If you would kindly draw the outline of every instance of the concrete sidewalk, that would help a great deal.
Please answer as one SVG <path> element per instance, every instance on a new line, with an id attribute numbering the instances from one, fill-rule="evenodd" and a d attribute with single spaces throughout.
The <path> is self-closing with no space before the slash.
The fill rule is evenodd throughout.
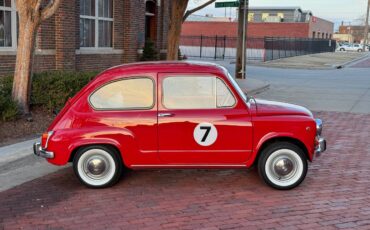
<path id="1" fill-rule="evenodd" d="M 283 68 L 298 69 L 329 69 L 342 68 L 354 62 L 356 62 L 369 56 L 369 52 L 357 53 L 359 52 L 335 52 L 333 53 L 323 53 L 307 55 L 279 59 L 277 60 L 269 61 L 262 63 L 251 63 L 251 65 L 261 66 L 266 67 Z"/>
<path id="2" fill-rule="evenodd" d="M 10 145 L 2 147 L 0 147 L 0 192 L 8 189 L 51 173 L 63 168 L 65 167 L 60 167 L 54 166 L 46 162 L 46 160 L 33 155 L 32 147 L 34 142 L 39 141 L 39 139 L 33 139 L 31 140 L 25 141 Z"/>

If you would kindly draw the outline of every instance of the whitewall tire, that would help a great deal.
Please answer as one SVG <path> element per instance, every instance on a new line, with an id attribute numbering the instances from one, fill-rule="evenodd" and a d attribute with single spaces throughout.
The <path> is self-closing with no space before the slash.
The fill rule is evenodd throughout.
<path id="1" fill-rule="evenodd" d="M 123 166 L 119 156 L 116 150 L 105 146 L 96 145 L 92 146 L 85 147 L 77 151 L 73 161 L 73 165 L 74 171 L 76 175 L 82 183 L 89 187 L 94 188 L 102 188 L 111 186 L 117 183 L 122 173 Z"/>
<path id="2" fill-rule="evenodd" d="M 272 187 L 277 189 L 284 190 L 295 188 L 297 186 L 303 181 L 307 173 L 308 164 L 307 163 L 307 158 L 302 150 L 297 146 L 291 143 L 287 142 L 278 142 L 273 144 L 272 144 L 262 151 L 258 163 L 258 170 L 260 175 L 265 182 Z"/>

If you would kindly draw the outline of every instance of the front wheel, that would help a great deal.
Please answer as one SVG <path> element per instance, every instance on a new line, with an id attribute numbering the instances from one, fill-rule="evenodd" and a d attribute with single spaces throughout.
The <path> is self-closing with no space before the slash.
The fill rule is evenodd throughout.
<path id="1" fill-rule="evenodd" d="M 76 175 L 82 183 L 89 187 L 94 188 L 102 188 L 111 186 L 117 183 L 122 173 L 123 164 L 118 154 L 114 149 L 104 146 L 97 145 L 95 146 L 85 147 L 77 151 L 73 161 L 73 168 Z"/>
<path id="2" fill-rule="evenodd" d="M 272 187 L 281 190 L 286 190 L 294 188 L 300 184 L 304 179 L 307 173 L 308 166 L 306 157 L 304 153 L 300 148 L 295 145 L 288 142 L 279 142 L 270 145 L 265 149 L 263 151 L 258 162 L 258 170 L 260 175 L 265 182 Z"/>

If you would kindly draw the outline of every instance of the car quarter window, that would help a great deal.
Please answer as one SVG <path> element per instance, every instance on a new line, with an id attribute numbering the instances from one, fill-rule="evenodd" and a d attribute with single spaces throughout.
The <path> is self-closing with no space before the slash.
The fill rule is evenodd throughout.
<path id="1" fill-rule="evenodd" d="M 234 96 L 222 80 L 216 77 L 210 76 L 168 76 L 163 81 L 163 90 L 162 101 L 164 106 L 169 109 L 209 109 L 225 107 L 232 107 L 235 105 L 236 101 Z"/>
<path id="2" fill-rule="evenodd" d="M 139 77 L 135 78 L 122 79 L 117 81 L 111 82 L 101 87 L 93 93 L 91 95 L 89 99 L 92 106 L 96 109 L 102 110 L 127 109 L 148 109 L 153 107 L 154 103 L 154 82 L 152 79 L 145 77 Z"/>

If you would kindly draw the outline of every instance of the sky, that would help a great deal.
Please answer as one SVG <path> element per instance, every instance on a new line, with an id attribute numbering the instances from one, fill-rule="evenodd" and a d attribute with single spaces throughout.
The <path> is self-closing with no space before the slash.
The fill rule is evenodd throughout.
<path id="1" fill-rule="evenodd" d="M 311 10 L 315 16 L 329 20 L 335 23 L 337 28 L 342 21 L 346 23 L 358 24 L 357 19 L 365 16 L 366 10 L 367 0 L 278 0 L 250 0 L 250 7 L 257 6 L 298 6 L 302 8 L 302 10 Z M 212 3 L 211 5 L 207 7 L 202 10 L 194 13 L 198 15 L 212 14 L 215 16 L 225 16 L 225 9 L 219 8 L 216 9 Z M 205 0 L 189 0 L 188 8 L 192 8 L 194 7 L 207 1 Z M 231 12 L 232 17 L 235 17 L 235 8 L 233 8 Z M 229 17 L 231 9 L 227 8 L 227 17 Z M 230 1 L 234 1 L 232 0 L 217 0 L 217 2 Z"/>

